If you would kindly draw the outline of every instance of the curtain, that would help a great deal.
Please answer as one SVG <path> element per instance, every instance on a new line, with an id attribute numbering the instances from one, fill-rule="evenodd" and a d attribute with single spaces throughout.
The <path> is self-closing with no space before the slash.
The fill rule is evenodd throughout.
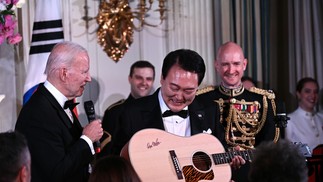
<path id="1" fill-rule="evenodd" d="M 205 61 L 207 70 L 206 69 L 206 74 L 204 79 L 200 86 L 203 87 L 209 85 L 214 85 L 215 81 L 214 68 L 214 54 L 213 29 L 212 0 L 173 0 L 168 2 L 167 6 L 169 11 L 167 11 L 166 29 L 165 38 L 165 48 L 167 53 L 174 50 L 184 48 L 193 50 L 197 52 L 202 56 Z"/>
<path id="2" fill-rule="evenodd" d="M 295 95 L 296 85 L 298 80 L 304 77 L 312 77 L 318 80 L 320 86 L 321 98 L 320 102 L 322 107 L 323 101 L 322 97 L 323 75 L 323 67 L 322 63 L 323 45 L 322 39 L 323 29 L 323 4 L 322 0 L 290 0 L 286 1 L 274 0 L 215 0 L 213 3 L 215 53 L 220 44 L 229 41 L 233 41 L 239 44 L 243 48 L 245 56 L 248 60 L 248 65 L 244 75 L 251 77 L 257 81 L 258 87 L 274 90 L 276 95 L 277 100 L 285 101 L 288 113 L 297 108 L 297 101 Z"/>
<path id="3" fill-rule="evenodd" d="M 214 54 L 216 54 L 219 46 L 227 41 L 231 41 L 235 42 L 241 46 L 248 61 L 247 68 L 245 72 L 245 76 L 252 77 L 257 83 L 259 87 L 268 88 L 269 86 L 271 69 L 269 63 L 270 58 L 268 53 L 269 49 L 269 9 L 269 1 L 251 0 L 215 0 L 213 5 L 214 9 L 214 20 L 215 48 Z M 217 79 L 218 83 L 220 81 L 218 77 Z"/>
<path id="4" fill-rule="evenodd" d="M 288 59 L 290 67 L 289 68 L 289 92 L 295 94 L 297 81 L 304 77 L 311 77 L 316 78 L 320 86 L 321 94 L 321 99 L 320 104 L 322 108 L 323 69 L 323 56 L 322 58 L 323 50 L 323 2 L 320 0 L 314 0 L 310 1 L 304 0 L 288 0 L 288 8 L 289 12 L 288 17 L 288 22 L 289 34 L 288 38 L 289 52 L 289 59 Z"/>

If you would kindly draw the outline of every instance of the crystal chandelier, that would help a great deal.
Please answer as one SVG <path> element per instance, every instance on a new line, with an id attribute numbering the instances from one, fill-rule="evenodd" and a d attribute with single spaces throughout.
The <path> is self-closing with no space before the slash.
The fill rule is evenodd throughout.
<path id="1" fill-rule="evenodd" d="M 122 58 L 129 48 L 133 41 L 134 30 L 141 31 L 145 25 L 155 27 L 161 24 L 165 18 L 166 7 L 165 4 L 167 0 L 159 0 L 158 9 L 152 10 L 153 0 L 138 0 L 137 8 L 133 9 L 129 6 L 128 0 L 109 0 L 107 3 L 107 0 L 100 0 L 99 12 L 96 18 L 99 26 L 97 31 L 97 35 L 99 44 L 103 47 L 103 49 L 111 59 L 117 62 Z M 160 24 L 156 24 L 156 25 L 148 23 L 145 19 L 151 11 L 158 11 L 159 13 Z M 135 26 L 134 19 L 138 20 L 138 25 Z"/>

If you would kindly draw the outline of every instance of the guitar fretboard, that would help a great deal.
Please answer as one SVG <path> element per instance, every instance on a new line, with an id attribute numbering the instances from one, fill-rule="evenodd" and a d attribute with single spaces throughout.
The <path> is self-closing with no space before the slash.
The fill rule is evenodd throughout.
<path id="1" fill-rule="evenodd" d="M 235 151 L 223 153 L 213 154 L 211 155 L 215 164 L 222 164 L 231 162 L 232 158 L 233 158 L 237 155 L 239 155 L 245 160 L 252 160 L 253 151 L 251 150 L 247 150 L 243 151 Z"/>

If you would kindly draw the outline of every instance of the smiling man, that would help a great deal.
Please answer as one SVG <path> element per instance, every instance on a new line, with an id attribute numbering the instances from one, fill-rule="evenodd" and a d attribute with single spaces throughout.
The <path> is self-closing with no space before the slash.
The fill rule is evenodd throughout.
<path id="1" fill-rule="evenodd" d="M 220 105 L 220 111 L 221 117 L 219 126 L 225 130 L 225 140 L 228 147 L 239 146 L 245 149 L 252 149 L 254 148 L 263 141 L 268 140 L 277 141 L 279 137 L 279 129 L 275 127 L 274 115 L 276 106 L 274 100 L 275 96 L 273 92 L 252 87 L 250 91 L 244 88 L 241 80 L 247 65 L 247 60 L 244 56 L 242 48 L 234 42 L 228 42 L 220 46 L 214 64 L 217 72 L 221 79 L 221 84 L 217 87 L 208 87 L 198 91 L 198 95 L 196 99 L 203 103 L 216 102 Z M 241 171 L 241 175 L 237 174 L 239 177 L 233 180 L 241 182 L 247 181 L 247 176 L 245 171 L 248 167 L 245 165 L 238 171 Z"/>
<path id="2" fill-rule="evenodd" d="M 126 105 L 136 99 L 149 95 L 153 89 L 153 85 L 155 77 L 155 69 L 153 65 L 149 62 L 144 60 L 139 60 L 132 64 L 130 68 L 130 72 L 128 78 L 129 83 L 131 88 L 131 91 L 127 99 L 122 99 L 113 104 L 106 109 L 102 122 L 103 129 L 108 132 L 111 136 L 111 141 L 104 146 L 100 154 L 100 157 L 113 153 L 113 151 L 111 148 L 112 142 L 114 142 L 114 138 L 116 133 L 118 129 L 118 125 L 120 116 L 124 109 Z"/>
<path id="3" fill-rule="evenodd" d="M 186 49 L 180 49 L 169 53 L 164 59 L 160 83 L 161 87 L 155 91 L 153 95 L 137 99 L 125 107 L 120 119 L 120 128 L 117 133 L 113 144 L 113 148 L 116 155 L 119 155 L 122 148 L 136 132 L 146 128 L 157 128 L 179 136 L 188 137 L 200 133 L 207 132 L 216 136 L 219 132 L 214 129 L 218 128 L 219 121 L 218 104 L 208 104 L 204 105 L 199 103 L 195 99 L 196 92 L 205 75 L 205 64 L 203 59 L 199 54 L 194 51 Z M 236 156 L 233 160 L 232 166 L 239 166 L 245 162 L 240 156 Z"/>

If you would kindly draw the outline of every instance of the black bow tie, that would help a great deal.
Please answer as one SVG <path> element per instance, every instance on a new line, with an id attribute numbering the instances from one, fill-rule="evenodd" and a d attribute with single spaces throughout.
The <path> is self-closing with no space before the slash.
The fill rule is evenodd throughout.
<path id="1" fill-rule="evenodd" d="M 64 109 L 70 108 L 68 109 L 72 110 L 76 107 L 75 106 L 79 104 L 79 103 L 74 102 L 74 100 L 67 100 L 64 105 Z"/>
<path id="2" fill-rule="evenodd" d="M 183 118 L 187 118 L 188 116 L 188 111 L 186 110 L 182 110 L 178 112 L 174 112 L 170 110 L 165 111 L 162 115 L 162 117 L 166 117 L 170 116 L 177 115 Z"/>

